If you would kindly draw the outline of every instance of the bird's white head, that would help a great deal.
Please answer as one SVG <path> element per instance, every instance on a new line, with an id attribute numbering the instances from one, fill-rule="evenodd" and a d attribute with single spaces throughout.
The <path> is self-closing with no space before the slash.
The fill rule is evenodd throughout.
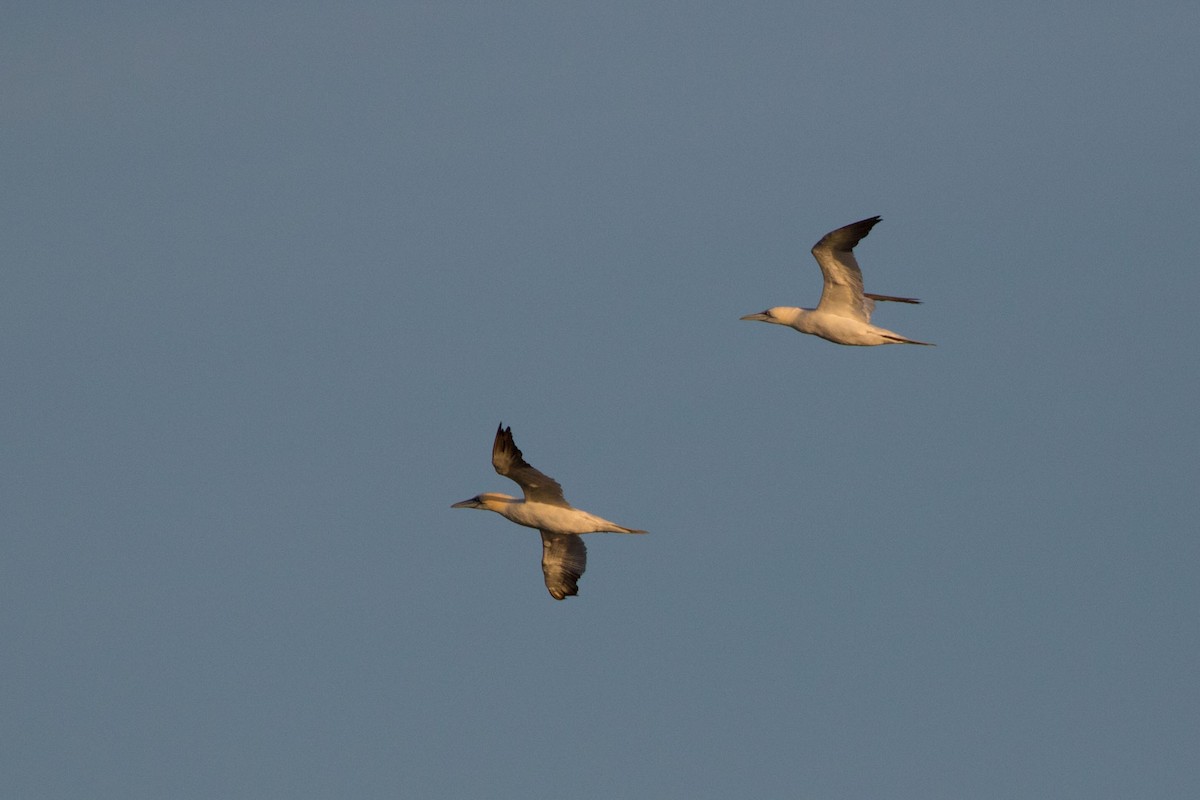
<path id="1" fill-rule="evenodd" d="M 795 316 L 796 309 L 788 307 L 773 307 L 759 313 L 746 315 L 740 318 L 741 320 L 760 321 L 775 324 L 787 325 L 791 323 Z"/>
<path id="2" fill-rule="evenodd" d="M 450 508 L 472 508 L 496 511 L 505 504 L 515 499 L 508 495 L 500 493 L 482 493 L 472 498 L 453 504 Z"/>

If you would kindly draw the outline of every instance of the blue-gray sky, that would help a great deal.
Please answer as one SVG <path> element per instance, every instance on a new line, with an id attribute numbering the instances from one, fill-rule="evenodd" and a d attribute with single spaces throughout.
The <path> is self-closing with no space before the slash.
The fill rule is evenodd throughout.
<path id="1" fill-rule="evenodd" d="M 0 500 L 0 795 L 53 798 L 637 798 L 1159 798 L 1200 796 L 1200 641 L 1197 537 L 1200 369 L 1193 321 L 1200 290 L 1199 8 L 1179 3 L 677 3 L 25 4 L 7 9 L 0 35 L 2 429 Z M 491 436 L 503 419 L 532 463 L 557 478 L 574 503 L 652 535 L 594 535 L 579 597 L 555 603 L 542 585 L 537 533 L 449 505 L 483 490 L 514 492 L 489 466 Z M 921 297 L 925 305 L 880 308 L 878 323 L 939 347 L 848 348 L 737 318 L 772 305 L 814 305 L 821 285 L 808 249 L 827 230 L 876 213 L 884 220 L 858 248 L 869 290 Z"/>

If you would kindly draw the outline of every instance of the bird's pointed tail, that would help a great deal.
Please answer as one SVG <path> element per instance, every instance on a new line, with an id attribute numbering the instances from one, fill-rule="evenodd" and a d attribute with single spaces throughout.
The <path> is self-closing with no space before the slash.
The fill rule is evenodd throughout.
<path id="1" fill-rule="evenodd" d="M 936 346 L 936 344 L 910 339 L 904 337 L 891 335 L 888 335 L 884 337 L 890 339 L 895 343 L 899 343 L 926 346 Z"/>

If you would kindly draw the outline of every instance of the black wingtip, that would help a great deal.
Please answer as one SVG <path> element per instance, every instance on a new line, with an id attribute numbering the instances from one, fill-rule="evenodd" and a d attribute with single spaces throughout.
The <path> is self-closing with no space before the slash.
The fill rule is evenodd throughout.
<path id="1" fill-rule="evenodd" d="M 838 252 L 847 251 L 852 251 L 857 244 L 870 233 L 873 227 L 882 220 L 882 216 L 874 216 L 850 223 L 827 233 L 812 247 L 815 252 L 818 248 L 827 247 Z"/>
<path id="2" fill-rule="evenodd" d="M 519 448 L 515 443 L 510 427 L 505 427 L 502 422 L 498 427 L 493 446 L 493 461 L 498 453 L 507 453 L 518 462 L 523 461 L 523 454 Z"/>
<path id="3" fill-rule="evenodd" d="M 921 300 L 914 298 L 891 296 L 869 293 L 864 293 L 864 296 L 873 300 L 879 301 L 894 302 L 912 304 L 922 304 Z"/>

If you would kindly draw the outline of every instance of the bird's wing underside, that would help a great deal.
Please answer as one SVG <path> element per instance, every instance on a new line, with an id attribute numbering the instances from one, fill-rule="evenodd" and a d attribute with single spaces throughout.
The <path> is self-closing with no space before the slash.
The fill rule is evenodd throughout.
<path id="1" fill-rule="evenodd" d="M 493 448 L 492 461 L 495 469 L 500 475 L 510 478 L 522 488 L 526 500 L 556 505 L 569 506 L 563 495 L 562 487 L 558 482 L 533 467 L 525 461 L 520 450 L 514 443 L 510 428 L 505 428 L 501 425 L 497 431 Z"/>
<path id="2" fill-rule="evenodd" d="M 586 569 L 586 546 L 579 535 L 549 533 L 543 530 L 541 534 L 543 547 L 542 566 L 546 586 L 550 594 L 557 600 L 578 594 L 577 582 Z"/>
<path id="3" fill-rule="evenodd" d="M 852 250 L 882 218 L 877 216 L 853 223 L 828 233 L 813 247 L 811 252 L 819 264 L 824 280 L 824 288 L 816 310 L 869 322 L 873 301 L 864 295 L 862 273 Z"/>

